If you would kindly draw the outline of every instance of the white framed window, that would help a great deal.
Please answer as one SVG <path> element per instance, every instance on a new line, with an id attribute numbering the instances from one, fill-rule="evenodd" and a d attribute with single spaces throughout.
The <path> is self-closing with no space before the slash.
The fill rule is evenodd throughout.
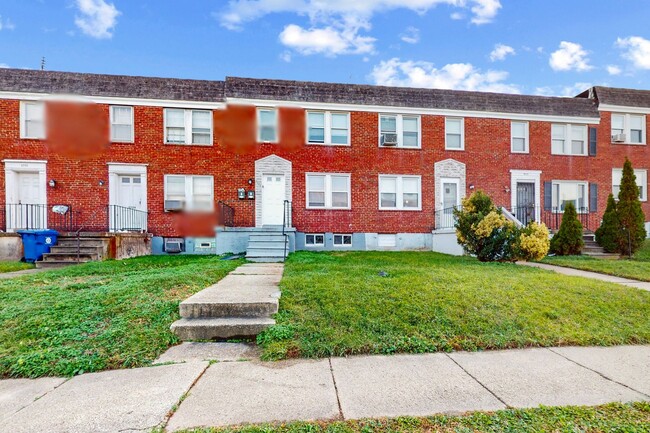
<path id="1" fill-rule="evenodd" d="M 379 210 L 421 210 L 421 176 L 386 175 L 379 175 Z"/>
<path id="2" fill-rule="evenodd" d="M 45 104 L 41 101 L 22 101 L 20 105 L 20 137 L 26 139 L 45 139 Z"/>
<path id="3" fill-rule="evenodd" d="M 647 175 L 647 169 L 634 169 L 634 173 L 636 177 L 636 184 L 639 189 L 639 197 L 640 201 L 647 201 L 647 184 L 648 180 Z M 622 176 L 623 169 L 614 168 L 612 171 L 612 193 L 614 196 L 614 198 L 618 200 L 618 195 L 620 191 L 620 187 Z"/>
<path id="4" fill-rule="evenodd" d="M 258 108 L 257 113 L 257 132 L 258 142 L 263 142 L 274 143 L 278 141 L 278 119 L 277 110 L 272 108 Z"/>
<path id="5" fill-rule="evenodd" d="M 552 124 L 552 132 L 551 130 L 552 140 L 551 153 L 557 155 L 587 155 L 587 126 L 583 125 L 559 124 Z"/>
<path id="6" fill-rule="evenodd" d="M 168 108 L 164 110 L 165 136 L 165 143 L 170 144 L 179 144 L 212 145 L 212 133 L 213 129 L 212 112 L 207 110 L 173 109 Z"/>
<path id="7" fill-rule="evenodd" d="M 133 107 L 129 106 L 109 106 L 110 130 L 110 142 L 130 143 L 134 143 L 134 120 Z"/>
<path id="8" fill-rule="evenodd" d="M 306 173 L 306 201 L 308 209 L 351 209 L 351 191 L 350 174 L 338 174 Z"/>
<path id="9" fill-rule="evenodd" d="M 388 114 L 380 114 L 379 119 L 379 147 L 421 148 L 420 116 Z"/>
<path id="10" fill-rule="evenodd" d="M 626 144 L 646 144 L 646 115 L 641 115 L 629 114 L 613 113 L 611 117 L 611 128 L 612 142 Z"/>
<path id="11" fill-rule="evenodd" d="M 511 152 L 516 153 L 529 153 L 529 126 L 528 122 L 511 121 Z"/>
<path id="12" fill-rule="evenodd" d="M 552 200 L 553 212 L 563 213 L 567 204 L 572 202 L 578 213 L 588 213 L 588 182 L 580 181 L 552 181 Z"/>
<path id="13" fill-rule="evenodd" d="M 334 234 L 333 239 L 333 245 L 336 247 L 351 247 L 352 245 L 352 235 L 350 234 Z"/>
<path id="14" fill-rule="evenodd" d="M 445 150 L 464 150 L 464 118 L 445 118 Z"/>
<path id="15" fill-rule="evenodd" d="M 164 193 L 165 201 L 179 201 L 184 204 L 182 209 L 202 211 L 209 211 L 213 210 L 214 204 L 214 183 L 213 176 L 193 175 L 164 175 Z"/>
<path id="16" fill-rule="evenodd" d="M 315 111 L 307 111 L 307 143 L 312 144 L 337 145 L 350 146 L 350 118 L 349 113 L 345 112 Z"/>
<path id="17" fill-rule="evenodd" d="M 320 247 L 324 246 L 324 238 L 325 238 L 324 234 L 306 234 L 305 237 L 305 246 L 308 247 Z"/>

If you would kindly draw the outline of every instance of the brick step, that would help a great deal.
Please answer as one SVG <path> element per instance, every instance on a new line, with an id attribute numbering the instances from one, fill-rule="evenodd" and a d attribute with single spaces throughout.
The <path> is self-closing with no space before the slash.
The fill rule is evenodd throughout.
<path id="1" fill-rule="evenodd" d="M 218 300 L 194 301 L 185 301 L 181 302 L 179 308 L 181 317 L 186 319 L 205 318 L 266 318 L 278 312 L 278 299 L 269 299 L 266 301 L 246 302 L 238 301 L 222 301 Z"/>
<path id="2" fill-rule="evenodd" d="M 182 341 L 202 340 L 225 339 L 240 337 L 253 337 L 257 335 L 265 329 L 275 324 L 275 320 L 268 318 L 195 318 L 191 319 L 183 318 L 171 324 L 171 329 Z"/>
<path id="3" fill-rule="evenodd" d="M 65 262 L 90 261 L 98 261 L 100 257 L 98 253 L 81 253 L 77 255 L 76 253 L 54 253 L 50 252 L 43 255 L 42 262 Z"/>

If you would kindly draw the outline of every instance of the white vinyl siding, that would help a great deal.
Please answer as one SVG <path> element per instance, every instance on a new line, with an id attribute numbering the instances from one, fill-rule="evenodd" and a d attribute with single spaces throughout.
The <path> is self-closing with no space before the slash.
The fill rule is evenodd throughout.
<path id="1" fill-rule="evenodd" d="M 464 150 L 464 118 L 445 118 L 445 150 Z"/>
<path id="2" fill-rule="evenodd" d="M 514 153 L 529 153 L 529 126 L 528 122 L 523 122 L 511 121 L 511 151 Z"/>
<path id="3" fill-rule="evenodd" d="M 129 106 L 111 106 L 109 115 L 110 119 L 110 142 L 127 143 L 134 143 L 134 126 L 133 107 Z"/>
<path id="4" fill-rule="evenodd" d="M 420 117 L 416 116 L 381 114 L 379 117 L 379 145 L 383 147 L 421 148 L 420 131 Z M 396 144 L 384 144 L 390 141 L 391 135 L 395 135 L 397 139 Z"/>
<path id="5" fill-rule="evenodd" d="M 190 210 L 209 211 L 213 209 L 214 195 L 214 185 L 213 176 L 172 175 L 165 175 L 164 180 L 165 196 L 165 200 L 181 200 L 184 204 L 184 208 Z"/>
<path id="6" fill-rule="evenodd" d="M 349 113 L 322 111 L 307 111 L 307 143 L 312 144 L 337 145 L 350 145 L 350 130 Z"/>
<path id="7" fill-rule="evenodd" d="M 213 123 L 212 120 L 212 112 L 207 110 L 164 109 L 165 125 L 165 143 L 170 144 L 181 144 L 212 145 L 212 140 Z"/>
<path id="8" fill-rule="evenodd" d="M 625 138 L 622 144 L 646 144 L 646 119 L 645 115 L 624 114 L 612 114 L 611 119 L 611 128 L 612 140 L 613 142 L 616 135 L 624 134 Z"/>
<path id="9" fill-rule="evenodd" d="M 278 141 L 278 121 L 277 110 L 269 108 L 259 108 L 257 112 L 258 138 L 258 142 L 265 142 L 274 143 Z"/>
<path id="10" fill-rule="evenodd" d="M 306 201 L 308 209 L 351 209 L 351 193 L 350 174 L 334 174 L 308 173 L 306 176 Z"/>
<path id="11" fill-rule="evenodd" d="M 647 201 L 647 169 L 635 169 L 634 173 L 636 177 L 636 184 L 639 189 L 639 199 L 642 201 Z M 612 193 L 614 196 L 614 198 L 618 200 L 618 195 L 620 191 L 620 187 L 622 176 L 622 169 L 613 168 L 612 171 Z"/>
<path id="12" fill-rule="evenodd" d="M 552 138 L 551 149 L 551 153 L 557 155 L 587 155 L 587 149 L 588 145 L 587 140 L 587 127 L 583 125 L 557 124 L 552 124 L 552 129 L 551 134 Z"/>
<path id="13" fill-rule="evenodd" d="M 305 237 L 305 246 L 308 247 L 313 247 L 324 246 L 324 238 L 325 238 L 324 234 L 306 234 Z"/>
<path id="14" fill-rule="evenodd" d="M 39 101 L 35 102 L 22 101 L 20 108 L 20 137 L 26 139 L 45 139 L 45 107 L 44 103 Z"/>
<path id="15" fill-rule="evenodd" d="M 379 175 L 379 210 L 421 210 L 421 176 L 416 176 Z"/>
<path id="16" fill-rule="evenodd" d="M 573 203 L 578 213 L 586 213 L 588 210 L 588 183 L 580 181 L 552 181 L 552 201 L 553 211 L 558 212 L 564 212 L 565 207 L 569 202 Z"/>

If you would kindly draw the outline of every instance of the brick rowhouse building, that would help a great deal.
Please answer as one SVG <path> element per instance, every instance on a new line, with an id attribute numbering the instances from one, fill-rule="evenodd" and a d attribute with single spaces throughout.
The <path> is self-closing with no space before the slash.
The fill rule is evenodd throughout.
<path id="1" fill-rule="evenodd" d="M 66 232 L 150 232 L 152 252 L 216 253 L 245 251 L 251 236 L 282 232 L 291 249 L 415 249 L 457 252 L 451 209 L 474 190 L 483 190 L 521 222 L 539 220 L 556 229 L 565 203 L 574 202 L 587 229 L 594 230 L 600 222 L 609 192 L 616 191 L 625 156 L 634 163 L 645 214 L 650 214 L 647 198 L 647 168 L 650 162 L 646 138 L 650 91 L 594 87 L 573 98 L 239 78 L 211 81 L 102 75 L 9 69 L 0 69 L 0 151 L 5 170 L 0 170 L 0 186 L 4 191 L 0 230 L 10 233 L 21 228 L 53 228 Z"/>

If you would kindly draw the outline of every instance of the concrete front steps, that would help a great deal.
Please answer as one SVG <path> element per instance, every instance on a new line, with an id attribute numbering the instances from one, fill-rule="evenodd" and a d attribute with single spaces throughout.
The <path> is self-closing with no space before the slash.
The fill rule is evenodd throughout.
<path id="1" fill-rule="evenodd" d="M 286 256 L 289 252 L 289 244 L 288 237 L 282 234 L 282 226 L 263 226 L 261 231 L 250 235 L 246 253 L 246 258 L 250 261 L 263 263 L 284 262 Z"/>
<path id="2" fill-rule="evenodd" d="M 598 245 L 595 239 L 595 234 L 591 233 L 586 233 L 583 235 L 584 245 L 582 250 L 582 254 L 588 256 L 596 258 L 607 259 L 617 259 L 621 256 L 615 253 L 609 253 L 605 252 L 603 248 Z"/>
<path id="3" fill-rule="evenodd" d="M 50 252 L 43 255 L 42 259 L 36 262 L 36 268 L 56 268 L 86 262 L 103 260 L 108 257 L 108 252 L 110 244 L 110 238 L 100 236 L 91 234 L 82 234 L 78 242 L 76 236 L 60 236 L 57 241 L 57 244 L 51 247 Z M 76 253 L 79 246 L 79 254 Z"/>
<path id="4" fill-rule="evenodd" d="M 216 284 L 201 291 L 182 302 L 179 307 L 181 319 L 171 324 L 171 329 L 182 341 L 203 340 L 222 340 L 232 338 L 249 338 L 254 337 L 268 327 L 276 324 L 271 316 L 277 312 L 280 293 L 278 285 L 282 276 L 283 264 L 245 264 L 236 269 Z"/>

